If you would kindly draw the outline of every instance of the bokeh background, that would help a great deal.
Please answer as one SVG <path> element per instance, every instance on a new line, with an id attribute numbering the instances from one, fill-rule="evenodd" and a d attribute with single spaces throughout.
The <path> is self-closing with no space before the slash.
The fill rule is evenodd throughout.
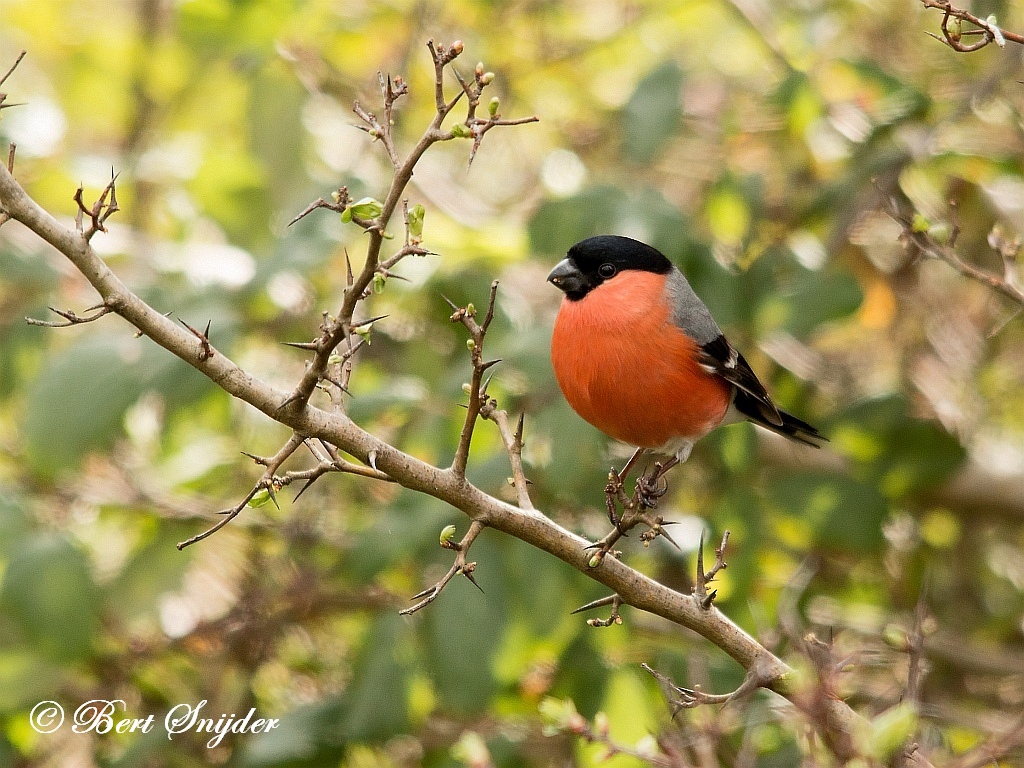
<path id="1" fill-rule="evenodd" d="M 356 197 L 384 195 L 391 170 L 383 151 L 354 127 L 353 100 L 378 111 L 377 71 L 403 75 L 411 84 L 394 129 L 408 148 L 433 114 L 427 39 L 464 41 L 463 72 L 484 60 L 506 117 L 538 114 L 539 124 L 491 131 L 469 171 L 467 141 L 438 145 L 420 163 L 407 196 L 426 207 L 425 245 L 439 255 L 405 260 L 367 310 L 389 316 L 375 326 L 352 380 L 351 414 L 366 428 L 432 463 L 451 461 L 469 372 L 463 335 L 440 296 L 483 305 L 491 279 L 502 280 L 488 352 L 503 358 L 491 389 L 505 409 L 526 413 L 526 462 L 536 504 L 558 522 L 593 538 L 605 533 L 602 486 L 609 466 L 629 454 L 580 421 L 561 400 L 548 363 L 548 338 L 559 295 L 543 278 L 572 242 L 613 231 L 652 242 L 679 265 L 783 406 L 819 426 L 832 442 L 820 452 L 784 444 L 739 424 L 701 442 L 660 507 L 684 551 L 626 540 L 626 561 L 680 590 L 689 589 L 699 531 L 732 532 L 730 562 L 718 585 L 718 606 L 771 648 L 800 665 L 787 636 L 812 631 L 853 661 L 841 690 L 868 717 L 902 700 L 908 663 L 902 642 L 922 593 L 929 612 L 919 742 L 931 755 L 958 754 L 1013 723 L 1024 704 L 1024 321 L 1006 298 L 902 247 L 899 227 L 880 210 L 878 188 L 907 195 L 939 241 L 951 232 L 956 199 L 963 257 L 1002 275 L 991 239 L 1011 242 L 1024 227 L 1024 90 L 1019 46 L 958 55 L 926 35 L 941 19 L 911 0 L 463 1 L 5 0 L 0 8 L 0 70 L 29 52 L 4 89 L 18 106 L 0 113 L 0 146 L 17 142 L 16 177 L 42 205 L 70 222 L 78 183 L 92 199 L 115 171 L 120 212 L 93 242 L 124 281 L 155 307 L 210 331 L 214 344 L 248 370 L 286 389 L 302 374 L 304 355 L 280 342 L 308 340 L 342 294 L 345 248 L 358 264 L 364 248 L 359 230 L 327 212 L 285 225 L 312 200 L 345 183 Z M 0 235 L 0 765 L 487 766 L 595 764 L 604 751 L 562 734 L 543 737 L 542 698 L 570 699 L 587 719 L 604 712 L 615 740 L 649 750 L 657 733 L 703 765 L 795 766 L 812 751 L 802 727 L 777 697 L 761 693 L 747 706 L 683 713 L 674 722 L 641 661 L 708 690 L 729 691 L 743 670 L 703 639 L 626 608 L 624 625 L 595 630 L 569 611 L 603 594 L 601 587 L 548 556 L 491 531 L 472 548 L 482 593 L 460 578 L 425 612 L 403 619 L 396 611 L 447 569 L 451 556 L 436 545 L 440 528 L 467 520 L 438 501 L 352 477 L 323 478 L 297 502 L 251 509 L 213 538 L 180 553 L 175 547 L 244 496 L 260 471 L 239 452 L 272 454 L 288 434 L 113 318 L 59 332 L 25 324 L 51 306 L 83 310 L 96 296 L 65 260 L 11 222 Z M 283 723 L 268 736 L 229 737 L 212 750 L 200 736 L 35 734 L 27 713 L 44 698 L 73 707 L 93 698 L 122 699 L 133 718 L 206 699 L 209 713 L 258 711 Z M 469 477 L 489 492 L 509 497 L 507 462 L 492 424 L 479 427 Z M 973 11 L 1019 31 L 1024 15 L 1012 3 L 977 2 Z"/>

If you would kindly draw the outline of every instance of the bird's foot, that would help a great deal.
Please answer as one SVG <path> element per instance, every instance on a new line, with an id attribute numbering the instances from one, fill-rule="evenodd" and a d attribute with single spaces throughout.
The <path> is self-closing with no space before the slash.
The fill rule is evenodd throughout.
<path id="1" fill-rule="evenodd" d="M 662 476 L 662 464 L 655 464 L 655 470 L 648 475 L 643 475 L 637 480 L 636 487 L 637 499 L 642 506 L 652 509 L 656 508 L 660 498 L 668 492 L 668 483 Z"/>

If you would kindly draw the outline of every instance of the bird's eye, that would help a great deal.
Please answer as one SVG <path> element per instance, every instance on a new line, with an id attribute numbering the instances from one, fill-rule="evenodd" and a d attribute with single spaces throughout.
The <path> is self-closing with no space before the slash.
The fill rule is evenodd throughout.
<path id="1" fill-rule="evenodd" d="M 606 263 L 599 266 L 598 273 L 601 278 L 606 279 L 613 277 L 616 273 L 617 269 L 615 265 L 610 263 Z"/>

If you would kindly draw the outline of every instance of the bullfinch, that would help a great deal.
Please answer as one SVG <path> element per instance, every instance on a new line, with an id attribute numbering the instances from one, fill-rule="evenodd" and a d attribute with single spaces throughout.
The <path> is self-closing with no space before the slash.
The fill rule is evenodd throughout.
<path id="1" fill-rule="evenodd" d="M 800 443 L 817 446 L 825 439 L 816 428 L 778 408 L 741 354 L 730 343 L 682 273 L 659 250 L 628 237 L 603 235 L 576 243 L 546 278 L 564 294 L 554 327 L 550 351 L 557 381 L 570 406 L 585 420 L 613 438 L 638 448 L 620 474 L 622 479 L 645 450 L 671 457 L 657 472 L 654 481 L 675 464 L 686 461 L 696 441 L 719 426 L 745 420 Z"/>

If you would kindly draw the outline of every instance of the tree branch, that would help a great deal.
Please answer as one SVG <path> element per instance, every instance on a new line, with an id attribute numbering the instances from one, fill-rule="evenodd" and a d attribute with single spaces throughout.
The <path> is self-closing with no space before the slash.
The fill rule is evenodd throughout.
<path id="1" fill-rule="evenodd" d="M 958 52 L 967 53 L 978 50 L 993 42 L 1003 48 L 1008 41 L 1024 45 L 1024 36 L 998 28 L 994 15 L 983 20 L 966 10 L 955 7 L 947 0 L 922 0 L 923 7 L 938 9 L 944 12 L 941 24 L 942 36 L 926 33 Z M 975 36 L 980 35 L 981 39 L 971 44 L 964 44 L 961 39 L 965 36 Z M 967 22 L 978 28 L 971 30 L 962 30 L 962 22 Z M 950 30 L 949 25 L 951 17 L 955 22 L 955 27 Z"/>
<path id="2" fill-rule="evenodd" d="M 555 556 L 618 594 L 624 603 L 659 616 L 700 633 L 747 669 L 756 668 L 767 686 L 800 705 L 791 668 L 713 606 L 705 610 L 691 597 L 675 592 L 616 559 L 606 557 L 597 569 L 589 566 L 588 542 L 534 510 L 517 508 L 483 492 L 453 468 L 436 468 L 369 434 L 340 410 L 327 411 L 310 404 L 308 395 L 319 380 L 334 347 L 352 325 L 353 311 L 377 269 L 384 225 L 396 207 L 416 161 L 436 139 L 443 113 L 440 108 L 430 131 L 425 134 L 398 171 L 378 221 L 381 226 L 369 231 L 368 260 L 345 294 L 340 316 L 318 340 L 315 362 L 296 389 L 300 396 L 280 391 L 242 369 L 215 348 L 204 349 L 194 334 L 144 302 L 117 277 L 91 246 L 85 234 L 64 226 L 29 197 L 6 168 L 0 165 L 0 204 L 10 215 L 64 255 L 98 292 L 103 304 L 149 338 L 209 378 L 222 389 L 295 432 L 284 448 L 294 451 L 302 436 L 334 446 L 411 490 L 431 495 L 463 511 L 473 520 L 472 529 L 494 528 Z M 862 719 L 845 703 L 831 698 L 822 703 L 822 736 L 842 759 L 855 755 L 852 736 Z M 240 511 L 274 476 L 267 472 L 242 503 L 228 512 L 218 528 Z"/>

